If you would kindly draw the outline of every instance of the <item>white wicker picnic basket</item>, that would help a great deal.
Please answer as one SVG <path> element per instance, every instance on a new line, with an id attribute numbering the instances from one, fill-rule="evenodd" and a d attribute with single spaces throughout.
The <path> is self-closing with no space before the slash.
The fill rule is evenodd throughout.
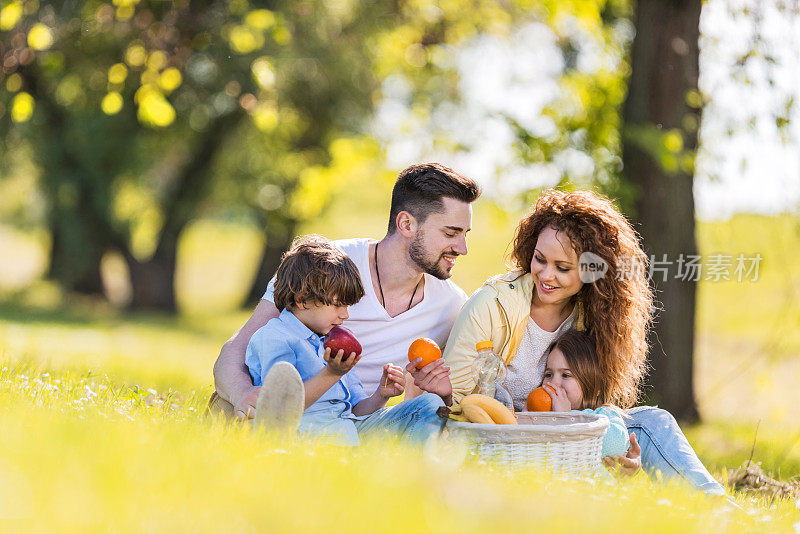
<path id="1" fill-rule="evenodd" d="M 532 468 L 544 469 L 559 474 L 571 476 L 592 475 L 602 471 L 600 454 L 604 435 L 609 425 L 609 419 L 595 414 L 570 412 L 517 412 L 518 425 L 477 424 L 447 420 L 445 427 L 447 439 L 464 441 L 471 455 L 482 461 L 499 464 L 511 471 Z"/>

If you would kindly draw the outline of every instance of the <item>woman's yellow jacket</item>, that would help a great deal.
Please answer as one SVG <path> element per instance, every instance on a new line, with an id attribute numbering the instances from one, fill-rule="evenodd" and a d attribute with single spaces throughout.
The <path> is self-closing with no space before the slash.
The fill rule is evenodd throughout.
<path id="1" fill-rule="evenodd" d="M 455 405 L 465 396 L 473 392 L 476 386 L 471 367 L 474 360 L 477 356 L 476 343 L 483 341 L 492 341 L 494 353 L 500 357 L 506 364 L 513 360 L 524 334 L 530 314 L 533 286 L 533 276 L 519 271 L 514 271 L 490 278 L 466 302 L 456 320 L 449 336 L 444 353 L 445 364 L 450 367 L 450 377 L 453 389 L 453 401 Z"/>

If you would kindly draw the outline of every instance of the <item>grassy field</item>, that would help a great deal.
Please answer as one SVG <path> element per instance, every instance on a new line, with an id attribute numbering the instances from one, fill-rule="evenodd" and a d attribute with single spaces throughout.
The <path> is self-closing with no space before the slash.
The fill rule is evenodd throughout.
<path id="1" fill-rule="evenodd" d="M 187 231 L 180 248 L 178 286 L 182 316 L 123 313 L 106 304 L 66 296 L 39 278 L 46 259 L 46 238 L 0 226 L 0 258 L 0 269 L 0 530 L 271 531 L 323 530 L 467 532 L 544 526 L 550 531 L 608 531 L 639 526 L 654 532 L 800 531 L 800 504 L 736 496 L 746 512 L 727 509 L 723 503 L 641 481 L 610 487 L 579 481 L 567 483 L 544 477 L 506 476 L 486 466 L 455 467 L 450 455 L 434 450 L 422 453 L 376 444 L 355 452 L 289 443 L 203 418 L 202 409 L 212 388 L 211 366 L 223 341 L 245 320 L 249 312 L 236 310 L 249 281 L 260 238 L 256 229 L 201 221 Z M 700 252 L 763 255 L 758 282 L 701 282 L 699 292 L 696 383 L 703 424 L 686 430 L 698 453 L 720 479 L 750 456 L 784 480 L 800 474 L 800 389 L 795 386 L 800 380 L 800 224 L 796 218 L 740 215 L 730 221 L 700 224 Z M 470 293 L 489 275 L 503 270 L 503 256 L 519 214 L 508 215 L 478 203 L 467 256 L 459 259 L 453 279 Z M 369 212 L 348 213 L 347 224 L 337 215 L 348 209 L 341 199 L 304 231 L 323 233 L 330 238 L 383 235 L 386 184 L 379 184 L 357 203 L 372 206 Z"/>
<path id="2" fill-rule="evenodd" d="M 737 497 L 745 511 L 732 508 L 723 499 L 709 499 L 679 487 L 654 485 L 641 478 L 620 485 L 581 480 L 565 481 L 543 475 L 509 475 L 488 465 L 461 464 L 456 450 L 431 447 L 418 451 L 373 442 L 357 450 L 287 442 L 279 436 L 259 435 L 246 428 L 203 418 L 204 394 L 151 391 L 116 382 L 107 375 L 72 370 L 43 374 L 23 364 L 0 370 L 0 424 L 4 432 L 0 445 L 0 528 L 9 531 L 84 531 L 301 532 L 311 531 L 342 532 L 463 532 L 512 531 L 526 525 L 554 532 L 615 532 L 624 527 L 655 532 L 791 531 L 797 528 L 798 513 L 793 502 Z"/>

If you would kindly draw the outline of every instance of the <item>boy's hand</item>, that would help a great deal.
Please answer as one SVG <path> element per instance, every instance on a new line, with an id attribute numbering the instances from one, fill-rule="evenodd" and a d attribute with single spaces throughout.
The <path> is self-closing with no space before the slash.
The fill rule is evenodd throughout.
<path id="1" fill-rule="evenodd" d="M 571 410 L 571 404 L 563 387 L 550 384 L 546 384 L 549 386 L 543 388 L 548 394 L 551 397 L 552 403 L 551 411 L 558 412 L 567 412 Z M 554 389 L 555 393 L 552 393 Z"/>
<path id="2" fill-rule="evenodd" d="M 405 376 L 402 368 L 391 364 L 386 364 L 383 368 L 383 372 L 378 390 L 378 394 L 382 397 L 386 399 L 397 396 L 403 393 L 404 391 Z"/>
<path id="3" fill-rule="evenodd" d="M 338 376 L 342 376 L 351 370 L 361 359 L 361 354 L 356 355 L 353 351 L 348 357 L 344 357 L 344 351 L 340 349 L 337 353 L 335 357 L 331 355 L 331 350 L 326 347 L 323 359 L 327 362 L 329 371 Z"/>

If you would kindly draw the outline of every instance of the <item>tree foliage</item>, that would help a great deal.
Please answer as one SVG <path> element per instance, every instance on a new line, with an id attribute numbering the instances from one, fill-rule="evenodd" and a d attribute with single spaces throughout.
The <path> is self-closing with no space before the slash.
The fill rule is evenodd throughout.
<path id="1" fill-rule="evenodd" d="M 374 79 L 364 40 L 378 29 L 384 8 L 380 3 L 272 2 L 268 8 L 245 1 L 188 1 L 129 0 L 70 2 L 20 0 L 5 4 L 0 12 L 0 119 L 4 157 L 29 146 L 40 172 L 40 184 L 48 203 L 47 221 L 53 239 L 50 274 L 68 289 L 101 292 L 100 259 L 110 249 L 121 253 L 130 267 L 134 306 L 174 309 L 173 282 L 177 238 L 186 224 L 204 210 L 232 209 L 253 215 L 267 228 L 267 240 L 283 248 L 303 214 L 293 197 L 302 187 L 303 170 L 327 161 L 330 141 L 355 131 L 370 108 Z M 211 191 L 226 193 L 211 199 Z"/>

